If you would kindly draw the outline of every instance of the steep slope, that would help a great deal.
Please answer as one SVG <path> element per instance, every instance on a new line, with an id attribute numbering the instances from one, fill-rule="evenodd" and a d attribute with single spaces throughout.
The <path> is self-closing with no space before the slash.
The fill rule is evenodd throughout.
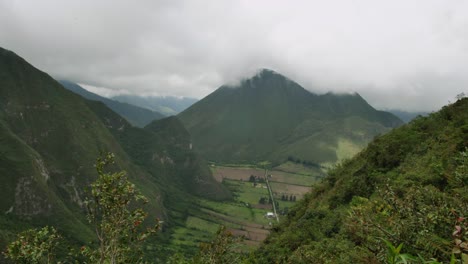
<path id="1" fill-rule="evenodd" d="M 158 112 L 136 106 L 131 104 L 125 103 L 120 102 L 103 97 L 88 91 L 75 83 L 64 80 L 59 80 L 59 83 L 69 90 L 84 97 L 85 98 L 90 100 L 103 102 L 107 106 L 111 109 L 118 114 L 123 117 L 134 126 L 143 127 L 155 120 L 161 119 L 165 117 Z"/>
<path id="2" fill-rule="evenodd" d="M 138 165 L 150 174 L 153 180 L 162 190 L 160 196 L 166 209 L 164 217 L 165 222 L 163 230 L 150 242 L 151 246 L 147 253 L 152 261 L 163 262 L 169 256 L 176 252 L 195 253 L 195 248 L 167 246 L 171 243 L 173 228 L 185 226 L 187 211 L 194 206 L 193 201 L 198 200 L 196 196 L 214 200 L 228 200 L 232 199 L 230 192 L 222 185 L 214 180 L 212 174 L 205 161 L 198 156 L 191 148 L 191 142 L 189 134 L 176 117 L 170 117 L 152 122 L 143 129 L 133 127 L 124 119 L 113 112 L 100 102 L 88 101 L 89 107 L 100 117 L 102 121 L 128 154 L 132 162 Z"/>
<path id="3" fill-rule="evenodd" d="M 223 86 L 178 115 L 192 136 L 195 148 L 208 159 L 216 161 L 255 161 L 266 159 L 281 162 L 290 157 L 312 163 L 333 163 L 339 159 L 349 157 L 379 133 L 383 133 L 402 123 L 397 117 L 385 112 L 377 111 L 365 102 L 358 94 L 346 95 L 327 94 L 317 95 L 309 92 L 296 83 L 281 75 L 269 70 L 263 70 L 251 79 L 245 80 L 235 87 Z"/>
<path id="4" fill-rule="evenodd" d="M 113 96 L 112 99 L 120 102 L 127 103 L 162 113 L 166 115 L 175 115 L 181 112 L 189 107 L 193 104 L 199 100 L 194 98 L 184 97 L 180 98 L 171 96 L 148 96 L 126 95 Z"/>
<path id="5" fill-rule="evenodd" d="M 156 180 L 163 186 L 170 189 L 174 188 L 170 193 L 176 192 L 189 193 L 210 199 L 218 200 L 231 199 L 230 194 L 223 186 L 216 182 L 205 161 L 198 156 L 191 148 L 191 140 L 189 134 L 177 117 L 169 117 L 149 123 L 144 129 L 133 127 L 121 117 L 103 105 L 99 103 L 88 101 L 89 108 L 93 110 L 106 126 L 129 155 L 134 163 L 139 165 L 153 175 L 160 175 Z"/>
<path id="6" fill-rule="evenodd" d="M 70 241 L 81 244 L 91 241 L 93 233 L 86 220 L 82 202 L 86 194 L 85 190 L 97 175 L 93 166 L 97 157 L 102 153 L 109 151 L 115 153 L 117 165 L 113 169 L 127 171 L 129 177 L 150 201 L 145 210 L 150 213 L 149 220 L 157 217 L 171 221 L 165 224 L 157 245 L 162 241 L 169 239 L 171 223 L 184 220 L 182 212 L 189 207 L 194 194 L 217 199 L 228 199 L 231 195 L 212 179 L 210 170 L 199 157 L 190 150 L 188 133 L 176 119 L 167 119 L 152 124 L 146 129 L 131 126 L 128 122 L 100 102 L 87 100 L 65 89 L 48 75 L 36 69 L 14 53 L 0 48 L 0 180 L 0 249 L 13 238 L 13 234 L 31 226 L 54 225 Z"/>
<path id="7" fill-rule="evenodd" d="M 161 215 L 163 211 L 162 203 L 158 197 L 159 189 L 150 179 L 149 174 L 130 163 L 128 156 L 95 114 L 88 108 L 85 102 L 80 96 L 68 91 L 46 74 L 36 69 L 12 52 L 0 48 L 0 134 L 2 138 L 0 157 L 0 167 L 2 171 L 2 187 L 0 209 L 2 213 L 0 217 L 6 219 L 5 226 L 1 227 L 2 231 L 8 232 L 8 223 L 23 221 L 40 225 L 45 224 L 57 225 L 75 239 L 83 241 L 88 239 L 91 231 L 86 224 L 81 207 L 84 195 L 83 189 L 97 176 L 93 164 L 101 152 L 108 151 L 115 152 L 120 169 L 125 169 L 137 184 L 148 187 L 146 193 L 153 201 L 150 211 L 155 215 Z"/>
<path id="8" fill-rule="evenodd" d="M 468 258 L 468 223 L 466 219 L 468 212 L 468 97 L 426 117 L 421 117 L 385 135 L 376 138 L 368 147 L 353 158 L 329 172 L 329 176 L 289 212 L 287 219 L 276 228 L 255 256 L 255 263 L 386 263 L 388 255 L 386 241 L 396 246 L 403 243 L 402 253 L 408 253 L 414 256 L 420 255 L 427 260 L 434 258 L 447 264 L 453 251 L 459 260 L 463 251 Z"/>

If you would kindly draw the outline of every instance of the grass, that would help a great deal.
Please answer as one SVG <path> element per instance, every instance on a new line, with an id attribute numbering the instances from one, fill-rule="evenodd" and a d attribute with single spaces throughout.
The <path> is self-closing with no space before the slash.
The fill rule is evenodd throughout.
<path id="1" fill-rule="evenodd" d="M 364 147 L 355 143 L 350 140 L 344 138 L 340 138 L 339 137 L 337 146 L 336 153 L 338 160 L 339 161 L 353 157 L 353 156 L 361 150 Z"/>
<path id="2" fill-rule="evenodd" d="M 193 229 L 204 231 L 214 234 L 218 230 L 220 225 L 219 224 L 212 221 L 208 221 L 194 216 L 189 216 L 186 221 L 186 227 Z"/>
<path id="3" fill-rule="evenodd" d="M 321 176 L 317 175 L 309 175 L 311 176 L 301 175 L 296 174 L 280 171 L 272 171 L 268 173 L 272 175 L 272 177 L 269 182 L 278 182 L 290 184 L 294 185 L 309 186 L 310 186 L 318 181 L 317 180 L 321 179 Z"/>
<path id="4" fill-rule="evenodd" d="M 239 181 L 233 180 L 227 180 L 226 178 L 225 182 L 228 184 L 229 188 L 236 188 L 237 192 L 236 193 L 236 200 L 240 202 L 243 202 L 251 204 L 249 205 L 257 204 L 262 197 L 268 197 L 268 190 L 265 188 L 254 187 L 252 182 Z M 265 186 L 264 183 L 263 186 Z M 261 185 L 256 185 L 259 186 Z"/>
<path id="5" fill-rule="evenodd" d="M 285 183 L 275 182 L 271 182 L 270 185 L 274 194 L 278 195 L 281 197 L 282 194 L 293 195 L 294 195 L 298 198 L 303 196 L 302 195 L 311 190 L 311 187 L 298 185 L 294 185 Z"/>
<path id="6" fill-rule="evenodd" d="M 172 242 L 173 245 L 185 245 L 189 246 L 196 247 L 198 246 L 200 242 L 206 242 L 211 240 L 212 236 L 212 234 L 208 232 L 190 228 L 186 228 L 182 227 L 180 228 L 176 228 L 173 233 L 172 236 L 173 239 Z"/>
<path id="7" fill-rule="evenodd" d="M 210 209 L 216 212 L 229 216 L 233 217 L 240 220 L 251 221 L 253 220 L 252 213 L 252 208 L 249 208 L 245 205 L 241 203 L 233 203 L 217 202 L 206 200 L 201 200 L 200 206 L 205 208 Z"/>
<path id="8" fill-rule="evenodd" d="M 307 166 L 301 163 L 297 163 L 289 161 L 287 161 L 274 168 L 274 170 L 279 171 L 281 171 L 291 173 L 296 175 L 317 176 L 323 177 L 324 175 L 323 170 L 319 168 L 311 166 Z"/>

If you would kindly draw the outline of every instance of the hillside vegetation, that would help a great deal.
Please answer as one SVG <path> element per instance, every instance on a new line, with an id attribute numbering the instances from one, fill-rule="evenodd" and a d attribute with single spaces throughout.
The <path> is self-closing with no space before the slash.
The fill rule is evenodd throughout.
<path id="1" fill-rule="evenodd" d="M 402 244 L 401 254 L 405 253 L 428 260 L 435 259 L 448 263 L 453 252 L 456 259 L 463 259 L 465 264 L 468 260 L 468 222 L 466 218 L 468 213 L 468 98 L 464 98 L 427 117 L 421 117 L 385 135 L 378 137 L 356 156 L 333 169 L 321 184 L 314 186 L 313 190 L 289 212 L 287 220 L 277 226 L 261 248 L 256 253 L 253 262 L 258 263 L 390 263 L 388 249 Z"/>
<path id="2" fill-rule="evenodd" d="M 359 94 L 347 94 L 339 95 L 330 93 L 322 95 L 314 94 L 304 89 L 300 85 L 277 73 L 269 70 L 263 70 L 251 79 L 245 80 L 235 87 L 223 86 L 178 115 L 192 136 L 195 148 L 207 159 L 218 162 L 250 163 L 263 160 L 269 160 L 280 164 L 288 159 L 313 165 L 334 163 L 342 158 L 350 157 L 365 146 L 374 136 L 388 131 L 392 128 L 402 124 L 401 120 L 389 113 L 375 110 Z"/>
<path id="3" fill-rule="evenodd" d="M 85 99 L 65 89 L 48 75 L 38 70 L 12 52 L 0 48 L 0 181 L 0 248 L 4 248 L 16 233 L 33 226 L 54 226 L 70 243 L 83 245 L 92 241 L 92 229 L 86 221 L 83 204 L 87 187 L 97 176 L 93 165 L 101 153 L 113 152 L 116 160 L 115 171 L 126 171 L 130 179 L 150 201 L 145 209 L 149 214 L 149 219 L 159 218 L 166 221 L 156 243 L 159 249 L 144 247 L 151 254 L 163 257 L 160 251 L 167 244 L 174 226 L 186 222 L 184 213 L 195 195 L 218 199 L 230 199 L 230 193 L 213 179 L 211 172 L 203 160 L 190 149 L 190 136 L 176 117 L 155 121 L 144 129 L 133 126 L 102 103 Z"/>

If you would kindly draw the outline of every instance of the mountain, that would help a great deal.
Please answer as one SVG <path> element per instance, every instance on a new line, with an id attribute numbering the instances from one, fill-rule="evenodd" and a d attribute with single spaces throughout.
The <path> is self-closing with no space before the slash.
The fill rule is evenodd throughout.
<path id="1" fill-rule="evenodd" d="M 197 99 L 193 98 L 186 97 L 162 96 L 149 96 L 125 95 L 113 96 L 112 99 L 121 102 L 127 103 L 162 113 L 166 115 L 175 115 L 179 113 L 198 101 Z"/>
<path id="2" fill-rule="evenodd" d="M 411 112 L 399 110 L 395 110 L 394 109 L 390 110 L 386 110 L 389 112 L 400 118 L 400 119 L 406 123 L 407 123 L 419 116 L 426 116 L 430 113 L 426 112 Z"/>
<path id="3" fill-rule="evenodd" d="M 288 158 L 316 164 L 329 164 L 341 159 L 350 157 L 363 147 L 376 135 L 387 132 L 392 128 L 401 125 L 402 121 L 390 113 L 375 110 L 359 94 L 334 94 L 330 93 L 319 95 L 309 92 L 295 82 L 271 70 L 263 70 L 255 76 L 242 82 L 237 86 L 233 87 L 226 85 L 222 86 L 178 115 L 192 136 L 195 148 L 205 157 L 210 160 L 225 162 L 249 162 L 263 160 L 282 162 Z"/>
<path id="4" fill-rule="evenodd" d="M 466 219 L 468 211 L 468 98 L 464 98 L 427 117 L 421 117 L 374 140 L 359 154 L 330 171 L 328 176 L 288 213 L 287 219 L 277 226 L 261 248 L 255 254 L 253 263 L 398 263 L 403 257 L 398 254 L 408 254 L 425 259 L 429 263 L 432 258 L 442 261 L 436 263 L 465 263 L 468 258 L 468 223 Z M 456 259 L 464 261 L 454 262 L 450 260 L 453 252 Z M 396 248 L 401 244 L 402 249 L 391 249 L 387 242 Z M 392 258 L 396 262 L 387 262 Z"/>
<path id="5" fill-rule="evenodd" d="M 149 219 L 159 218 L 167 221 L 157 238 L 159 247 L 171 238 L 171 227 L 179 222 L 184 221 L 183 217 L 195 195 L 215 199 L 230 199 L 230 193 L 214 180 L 209 169 L 201 158 L 191 150 L 189 133 L 175 117 L 154 121 L 143 129 L 133 126 L 101 102 L 88 100 L 68 90 L 45 73 L 38 70 L 11 51 L 0 49 L 0 182 L 0 248 L 5 248 L 6 243 L 12 239 L 14 234 L 29 227 L 50 225 L 56 227 L 67 238 L 68 242 L 81 245 L 90 242 L 93 236 L 93 231 L 86 220 L 83 203 L 89 185 L 97 176 L 94 166 L 96 158 L 105 152 L 113 152 L 116 157 L 116 164 L 111 170 L 125 170 L 131 180 L 151 202 L 144 208 L 150 215 Z"/>
<path id="6" fill-rule="evenodd" d="M 77 84 L 69 81 L 63 80 L 57 81 L 67 89 L 85 98 L 90 100 L 103 102 L 107 106 L 115 112 L 122 116 L 134 126 L 143 127 L 151 122 L 165 117 L 164 115 L 158 112 L 126 103 L 120 102 L 103 97 L 88 91 Z"/>
<path id="7" fill-rule="evenodd" d="M 214 200 L 221 200 L 230 199 L 230 193 L 221 185 L 214 180 L 206 162 L 202 159 L 192 150 L 190 135 L 178 118 L 174 116 L 155 121 L 144 127 L 144 129 L 133 127 L 124 119 L 114 112 L 102 104 L 91 101 L 87 101 L 88 105 L 97 115 L 130 157 L 131 161 L 140 166 L 153 175 L 158 175 L 157 181 L 166 189 L 167 199 L 181 198 L 173 193 L 189 193 Z"/>

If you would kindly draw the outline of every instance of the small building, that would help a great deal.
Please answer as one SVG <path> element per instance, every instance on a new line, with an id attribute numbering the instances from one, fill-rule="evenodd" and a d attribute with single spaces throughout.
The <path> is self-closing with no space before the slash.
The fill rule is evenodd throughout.
<path id="1" fill-rule="evenodd" d="M 267 218 L 275 218 L 275 214 L 272 212 L 267 212 L 266 215 Z"/>

